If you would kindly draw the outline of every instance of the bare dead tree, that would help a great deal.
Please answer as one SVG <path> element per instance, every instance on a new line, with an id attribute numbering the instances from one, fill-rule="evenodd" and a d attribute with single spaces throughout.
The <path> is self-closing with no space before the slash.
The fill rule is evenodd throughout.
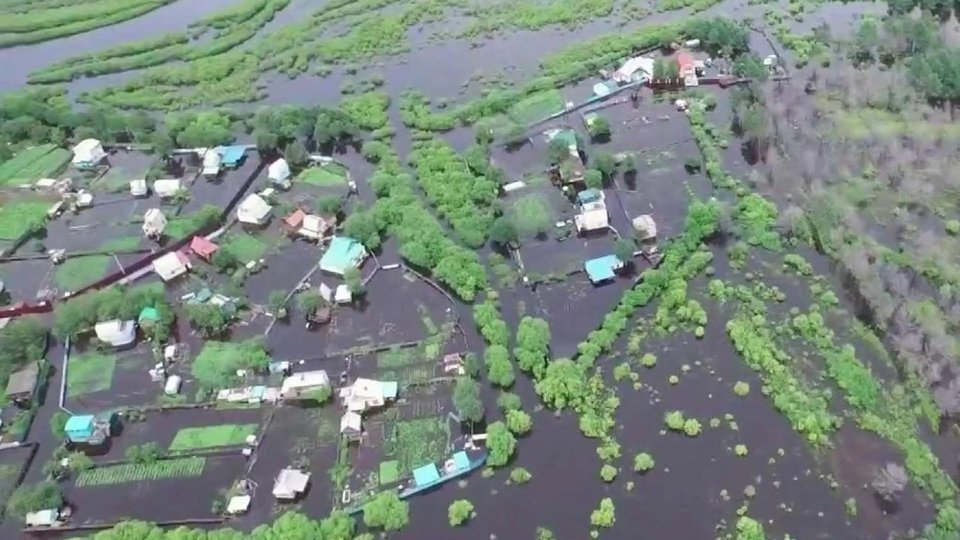
<path id="1" fill-rule="evenodd" d="M 877 470 L 871 484 L 876 493 L 885 500 L 894 501 L 899 494 L 905 489 L 908 481 L 908 477 L 904 467 L 896 463 L 890 462 Z"/>

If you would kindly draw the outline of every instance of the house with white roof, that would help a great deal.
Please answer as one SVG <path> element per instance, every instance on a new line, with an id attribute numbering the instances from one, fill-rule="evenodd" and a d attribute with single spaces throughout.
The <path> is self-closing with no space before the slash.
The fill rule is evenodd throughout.
<path id="1" fill-rule="evenodd" d="M 152 264 L 154 270 L 164 282 L 170 281 L 184 274 L 190 269 L 191 265 L 189 258 L 178 250 L 167 253 L 154 260 Z"/>
<path id="2" fill-rule="evenodd" d="M 106 156 L 106 154 L 99 140 L 90 138 L 81 141 L 74 146 L 72 162 L 73 166 L 79 168 L 88 168 L 93 167 L 100 163 Z"/>
<path id="3" fill-rule="evenodd" d="M 260 226 L 265 225 L 270 219 L 272 208 L 263 198 L 256 194 L 250 194 L 239 205 L 237 211 L 237 217 L 240 222 L 244 224 Z"/>

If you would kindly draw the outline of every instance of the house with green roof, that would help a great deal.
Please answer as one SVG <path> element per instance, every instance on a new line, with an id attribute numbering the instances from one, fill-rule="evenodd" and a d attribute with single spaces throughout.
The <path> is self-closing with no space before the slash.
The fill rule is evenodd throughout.
<path id="1" fill-rule="evenodd" d="M 350 237 L 338 236 L 334 236 L 332 239 L 328 248 L 320 260 L 320 267 L 321 271 L 337 275 L 343 276 L 347 270 L 361 266 L 367 256 L 367 251 L 360 242 Z"/>

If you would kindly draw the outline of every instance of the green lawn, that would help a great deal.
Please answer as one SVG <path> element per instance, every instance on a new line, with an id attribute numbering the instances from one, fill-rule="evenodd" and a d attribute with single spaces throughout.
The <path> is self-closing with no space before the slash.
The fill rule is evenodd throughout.
<path id="1" fill-rule="evenodd" d="M 227 236 L 220 247 L 244 263 L 253 260 L 261 258 L 267 249 L 268 245 L 258 238 L 245 233 L 235 233 Z"/>
<path id="2" fill-rule="evenodd" d="M 399 462 L 395 460 L 390 460 L 379 463 L 379 485 L 385 485 L 397 482 L 400 476 Z"/>
<path id="3" fill-rule="evenodd" d="M 345 184 L 347 181 L 347 171 L 341 166 L 334 163 L 311 167 L 303 171 L 297 176 L 297 180 L 309 184 L 321 187 L 338 186 Z"/>
<path id="4" fill-rule="evenodd" d="M 47 212 L 53 203 L 39 201 L 21 200 L 19 201 L 9 201 L 0 205 L 0 239 L 15 240 L 32 229 L 36 225 L 42 225 L 45 221 Z"/>
<path id="5" fill-rule="evenodd" d="M 27 149 L 20 152 L 11 159 L 0 165 L 0 185 L 17 185 L 27 183 L 33 183 L 40 178 L 53 176 L 64 168 L 72 157 L 71 151 L 48 144 Z"/>
<path id="6" fill-rule="evenodd" d="M 178 431 L 169 447 L 170 452 L 178 452 L 228 446 L 233 446 L 243 444 L 248 436 L 256 432 L 258 424 L 225 424 L 223 425 L 185 428 Z"/>
<path id="7" fill-rule="evenodd" d="M 67 375 L 67 394 L 74 397 L 109 390 L 111 386 L 114 370 L 116 366 L 116 356 L 98 353 L 87 353 L 70 358 Z"/>
<path id="8" fill-rule="evenodd" d="M 554 89 L 537 93 L 527 97 L 510 107 L 508 114 L 514 121 L 524 126 L 534 123 L 562 110 L 564 106 L 563 98 L 558 90 Z"/>
<path id="9" fill-rule="evenodd" d="M 103 277 L 111 264 L 115 264 L 113 257 L 109 255 L 92 255 L 90 256 L 71 258 L 58 266 L 55 272 L 55 281 L 62 290 L 77 290 Z M 140 241 L 139 237 L 132 236 L 117 238 L 106 242 L 98 248 L 105 251 L 123 251 L 136 249 Z"/>

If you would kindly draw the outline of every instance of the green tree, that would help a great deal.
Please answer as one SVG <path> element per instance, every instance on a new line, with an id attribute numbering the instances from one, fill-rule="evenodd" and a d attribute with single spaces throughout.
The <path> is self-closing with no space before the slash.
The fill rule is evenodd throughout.
<path id="1" fill-rule="evenodd" d="M 317 114 L 313 133 L 314 139 L 318 144 L 323 145 L 337 142 L 355 137 L 360 132 L 359 128 L 351 117 L 339 110 L 321 109 Z"/>
<path id="2" fill-rule="evenodd" d="M 232 120 L 226 114 L 215 111 L 208 111 L 188 114 L 174 120 L 171 130 L 175 137 L 177 143 L 182 147 L 211 147 L 231 142 L 233 138 Z"/>
<path id="3" fill-rule="evenodd" d="M 517 410 L 522 408 L 521 398 L 515 393 L 505 391 L 501 391 L 497 399 L 497 405 L 500 410 L 505 413 L 511 410 Z"/>
<path id="4" fill-rule="evenodd" d="M 504 216 L 500 216 L 493 221 L 490 229 L 488 235 L 492 242 L 502 245 L 509 245 L 518 241 L 518 232 L 511 219 Z"/>
<path id="5" fill-rule="evenodd" d="M 319 292 L 315 290 L 309 290 L 299 294 L 297 298 L 299 309 L 305 314 L 313 314 L 317 309 L 325 304 L 325 301 Z"/>
<path id="6" fill-rule="evenodd" d="M 567 406 L 576 406 L 582 401 L 587 391 L 586 374 L 583 366 L 568 359 L 558 359 L 548 364 L 544 377 L 538 381 L 535 386 L 537 392 L 546 405 L 561 409 Z"/>
<path id="7" fill-rule="evenodd" d="M 59 509 L 63 504 L 63 497 L 57 484 L 51 481 L 43 481 L 35 484 L 22 484 L 13 492 L 8 501 L 7 508 L 11 513 L 22 518 L 26 513 L 49 509 Z"/>
<path id="8" fill-rule="evenodd" d="M 518 325 L 516 337 L 517 346 L 514 350 L 514 354 L 520 369 L 533 375 L 535 380 L 541 379 L 546 369 L 548 359 L 551 336 L 548 322 L 544 319 L 525 316 Z"/>
<path id="9" fill-rule="evenodd" d="M 609 122 L 605 117 L 597 115 L 588 125 L 588 131 L 592 140 L 597 141 L 608 141 L 611 136 L 611 127 Z"/>
<path id="10" fill-rule="evenodd" d="M 485 352 L 485 362 L 487 369 L 488 378 L 490 382 L 501 387 L 506 388 L 513 384 L 515 376 L 512 364 L 509 358 L 509 352 L 504 346 L 498 345 L 489 345 Z"/>
<path id="11" fill-rule="evenodd" d="M 650 470 L 655 466 L 655 462 L 653 458 L 650 454 L 646 453 L 640 453 L 635 456 L 634 461 L 634 470 L 641 473 L 646 472 Z"/>
<path id="12" fill-rule="evenodd" d="M 525 237 L 531 237 L 545 234 L 549 231 L 553 224 L 549 207 L 542 197 L 534 195 L 521 198 L 514 205 L 512 212 L 517 230 L 517 232 Z"/>
<path id="13" fill-rule="evenodd" d="M 205 337 L 211 337 L 219 335 L 226 331 L 229 325 L 229 319 L 225 316 L 221 307 L 213 304 L 196 304 L 187 306 L 187 317 L 192 327 Z"/>
<path id="14" fill-rule="evenodd" d="M 626 264 L 633 262 L 634 253 L 636 249 L 636 245 L 632 238 L 620 238 L 615 242 L 614 249 L 614 254 L 618 259 Z"/>
<path id="15" fill-rule="evenodd" d="M 357 268 L 349 268 L 344 273 L 344 280 L 352 295 L 356 297 L 362 296 L 367 292 L 363 284 L 362 272 Z"/>
<path id="16" fill-rule="evenodd" d="M 596 527 L 612 527 L 615 522 L 615 507 L 612 499 L 608 497 L 601 500 L 599 508 L 591 513 L 591 524 Z"/>
<path id="17" fill-rule="evenodd" d="M 317 202 L 317 209 L 320 214 L 337 215 L 342 211 L 343 201 L 339 196 L 328 196 L 326 197 L 321 197 Z"/>
<path id="18" fill-rule="evenodd" d="M 559 138 L 553 138 L 548 144 L 547 154 L 549 163 L 558 164 L 570 157 L 570 150 L 567 142 Z"/>
<path id="19" fill-rule="evenodd" d="M 591 163 L 595 169 L 599 170 L 606 179 L 612 179 L 616 173 L 617 167 L 617 161 L 615 157 L 609 153 L 605 152 L 597 152 L 592 158 Z"/>
<path id="20" fill-rule="evenodd" d="M 243 370 L 258 372 L 264 371 L 268 366 L 270 358 L 260 341 L 254 339 L 241 342 L 206 341 L 200 353 L 196 358 L 191 366 L 191 374 L 202 385 L 208 388 L 221 388 L 233 383 L 237 379 L 236 371 Z"/>
<path id="21" fill-rule="evenodd" d="M 284 157 L 291 168 L 296 171 L 301 169 L 307 165 L 309 161 L 309 154 L 304 144 L 299 140 L 294 140 L 288 144 L 284 150 Z"/>
<path id="22" fill-rule="evenodd" d="M 524 411 L 516 409 L 506 411 L 505 416 L 507 426 L 511 432 L 517 435 L 523 435 L 529 432 L 532 427 L 532 421 L 530 416 Z"/>
<path id="23" fill-rule="evenodd" d="M 211 264 L 220 272 L 226 274 L 240 266 L 240 261 L 235 255 L 224 249 L 220 249 L 215 252 L 211 258 Z"/>
<path id="24" fill-rule="evenodd" d="M 288 315 L 288 301 L 287 292 L 283 290 L 273 290 L 268 297 L 268 306 L 278 319 L 285 319 Z"/>
<path id="25" fill-rule="evenodd" d="M 490 424 L 487 428 L 487 441 L 486 441 L 488 452 L 487 464 L 493 467 L 501 467 L 507 464 L 515 452 L 516 440 L 514 436 L 503 422 L 498 421 Z"/>
<path id="26" fill-rule="evenodd" d="M 469 500 L 460 499 L 451 503 L 448 509 L 448 517 L 451 526 L 458 526 L 463 524 L 473 517 L 474 513 L 474 506 Z"/>
<path id="27" fill-rule="evenodd" d="M 381 244 L 380 229 L 373 213 L 366 211 L 356 211 L 346 218 L 343 226 L 345 235 L 354 238 L 370 250 L 376 250 Z"/>
<path id="28" fill-rule="evenodd" d="M 31 362 L 36 362 L 42 359 L 46 348 L 48 332 L 35 315 L 15 318 L 0 330 L 0 381 L 4 381 L 11 372 Z"/>
<path id="29" fill-rule="evenodd" d="M 471 377 L 458 377 L 454 388 L 453 397 L 453 402 L 458 412 L 458 415 L 461 421 L 470 422 L 478 422 L 484 417 L 484 407 L 480 397 L 480 391 L 479 386 Z"/>
<path id="30" fill-rule="evenodd" d="M 585 183 L 588 188 L 597 189 L 601 189 L 603 186 L 603 174 L 599 170 L 592 168 L 587 169 L 584 175 L 584 179 Z"/>
<path id="31" fill-rule="evenodd" d="M 398 495 L 392 491 L 385 491 L 377 495 L 363 506 L 363 517 L 365 525 L 372 528 L 378 528 L 387 531 L 398 531 L 409 523 L 409 504 L 399 499 Z"/>
<path id="32" fill-rule="evenodd" d="M 762 60 L 756 55 L 751 53 L 739 56 L 734 62 L 733 71 L 737 76 L 752 79 L 759 81 L 765 81 L 768 77 L 768 71 Z"/>
<path id="33" fill-rule="evenodd" d="M 61 440 L 65 435 L 65 426 L 71 415 L 63 411 L 57 411 L 51 417 L 49 422 L 51 431 L 53 434 L 56 440 Z"/>
<path id="34" fill-rule="evenodd" d="M 126 449 L 124 454 L 126 459 L 131 462 L 139 464 L 149 464 L 155 462 L 163 456 L 163 452 L 160 446 L 154 442 L 149 442 L 141 445 L 135 445 Z"/>

